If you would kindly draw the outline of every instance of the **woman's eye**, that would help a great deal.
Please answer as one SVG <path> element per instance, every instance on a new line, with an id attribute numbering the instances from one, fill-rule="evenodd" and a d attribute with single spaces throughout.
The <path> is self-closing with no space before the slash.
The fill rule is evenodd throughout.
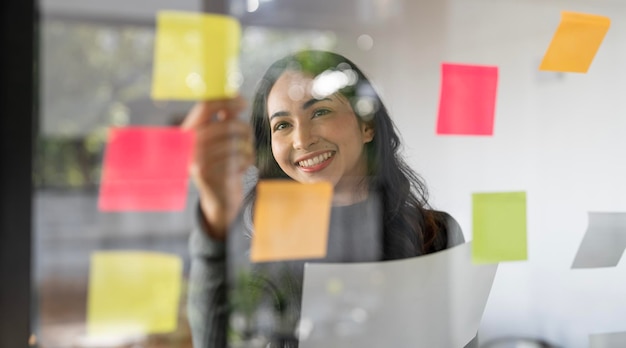
<path id="1" fill-rule="evenodd" d="M 331 112 L 327 109 L 318 109 L 313 112 L 313 117 L 316 117 L 325 115 Z"/>
<path id="2" fill-rule="evenodd" d="M 276 131 L 284 129 L 288 127 L 289 125 L 289 124 L 285 122 L 283 122 L 276 124 L 274 127 L 274 131 Z"/>

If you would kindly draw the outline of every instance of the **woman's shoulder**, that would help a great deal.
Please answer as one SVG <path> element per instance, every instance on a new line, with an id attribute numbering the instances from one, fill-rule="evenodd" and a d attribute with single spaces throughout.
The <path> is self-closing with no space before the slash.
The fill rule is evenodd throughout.
<path id="1" fill-rule="evenodd" d="M 433 244 L 435 251 L 439 251 L 445 249 L 461 244 L 465 242 L 464 236 L 461 228 L 457 221 L 451 215 L 446 212 L 437 210 L 428 210 L 427 212 L 432 216 L 436 230 L 435 233 L 435 240 Z"/>

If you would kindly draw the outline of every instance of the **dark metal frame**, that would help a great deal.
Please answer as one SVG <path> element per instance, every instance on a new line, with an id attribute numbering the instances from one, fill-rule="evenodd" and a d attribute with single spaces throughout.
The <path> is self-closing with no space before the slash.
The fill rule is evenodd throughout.
<path id="1" fill-rule="evenodd" d="M 0 209 L 0 347 L 28 347 L 31 333 L 32 288 L 31 271 L 32 256 L 31 252 L 32 210 L 32 182 L 31 178 L 33 142 L 36 126 L 37 115 L 36 100 L 36 67 L 37 27 L 38 19 L 34 0 L 5 0 L 0 3 L 0 46 L 2 50 L 0 57 Z"/>

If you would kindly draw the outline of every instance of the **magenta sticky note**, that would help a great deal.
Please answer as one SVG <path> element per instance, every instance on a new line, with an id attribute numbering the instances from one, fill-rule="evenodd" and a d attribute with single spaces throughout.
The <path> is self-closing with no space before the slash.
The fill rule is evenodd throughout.
<path id="1" fill-rule="evenodd" d="M 498 80 L 498 66 L 485 66 L 442 63 L 441 91 L 437 124 L 437 134 L 446 135 L 479 135 L 484 136 L 493 135 L 496 95 Z"/>
<path id="2" fill-rule="evenodd" d="M 109 130 L 108 140 L 104 155 L 99 201 L 99 210 L 104 211 L 179 211 L 185 208 L 188 189 L 188 168 L 192 154 L 194 138 L 193 133 L 173 127 L 130 127 L 126 128 L 113 128 Z"/>

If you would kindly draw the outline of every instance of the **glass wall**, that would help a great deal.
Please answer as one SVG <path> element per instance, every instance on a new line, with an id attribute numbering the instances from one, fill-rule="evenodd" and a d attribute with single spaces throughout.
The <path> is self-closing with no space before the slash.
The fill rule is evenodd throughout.
<path id="1" fill-rule="evenodd" d="M 479 345 L 485 347 L 555 347 L 625 347 L 626 279 L 623 251 L 626 247 L 626 184 L 626 162 L 624 157 L 626 122 L 623 111 L 626 51 L 626 5 L 616 0 L 585 1 L 401 0 L 230 0 L 225 8 L 242 23 L 240 66 L 242 74 L 240 92 L 249 105 L 240 117 L 247 119 L 258 81 L 272 61 L 303 48 L 330 50 L 346 55 L 367 74 L 401 136 L 400 152 L 428 187 L 428 208 L 449 213 L 455 219 L 466 242 L 475 242 L 477 229 L 476 194 L 511 193 L 523 198 L 523 232 L 524 256 L 499 262 L 480 316 Z M 110 127 L 179 126 L 194 103 L 186 101 L 155 101 L 150 97 L 155 36 L 154 13 L 176 3 L 141 1 L 74 5 L 62 0 L 44 1 L 39 47 L 40 126 L 34 157 L 34 272 L 36 345 L 47 348 L 85 347 L 192 347 L 186 298 L 191 262 L 188 246 L 198 207 L 197 189 L 190 182 L 183 212 L 101 212 L 97 205 L 108 133 Z M 95 254 L 114 251 L 138 251 L 173 256 L 180 260 L 183 280 L 176 302 L 176 329 L 163 333 L 92 339 L 87 333 L 90 280 Z M 444 89 L 444 64 L 497 68 L 497 87 L 490 132 L 482 134 L 447 133 L 438 128 Z M 561 10 L 611 17 L 611 25 L 586 73 L 539 71 L 539 66 L 562 19 Z M 381 286 L 388 302 L 406 286 L 422 281 L 381 268 L 369 273 L 355 269 L 352 280 L 325 279 L 318 292 L 330 296 L 366 278 Z M 470 280 L 445 268 L 436 268 L 457 277 L 432 294 L 433 298 L 464 298 Z M 347 310 L 346 321 L 328 332 L 352 332 L 372 318 L 365 306 Z M 456 317 L 448 303 L 433 308 L 432 318 Z M 314 310 L 333 312 L 336 308 L 323 301 Z M 496 204 L 508 221 L 520 217 Z M 354 293 L 354 299 L 372 300 L 365 291 Z M 419 273 L 426 281 L 437 274 L 426 269 Z M 467 100 L 459 109 L 476 106 Z M 298 329 L 312 330 L 305 321 Z M 395 284 L 379 279 L 397 279 Z"/>
<path id="2" fill-rule="evenodd" d="M 98 210 L 98 193 L 107 134 L 109 127 L 179 125 L 191 106 L 191 102 L 156 102 L 149 98 L 153 59 L 154 27 L 150 25 L 90 21 L 83 18 L 52 18 L 44 19 L 41 24 L 41 127 L 36 142 L 33 178 L 35 185 L 35 268 L 37 335 L 39 347 L 123 347 L 128 346 L 161 347 L 190 347 L 191 341 L 186 315 L 184 283 L 179 302 L 178 326 L 174 332 L 138 338 L 132 337 L 100 341 L 90 340 L 86 333 L 90 263 L 93 252 L 130 250 L 159 252 L 179 256 L 184 262 L 184 278 L 189 272 L 188 240 L 198 196 L 191 184 L 185 210 L 181 212 L 102 212 Z M 259 76 L 269 64 L 282 55 L 307 47 L 333 50 L 337 40 L 331 31 L 291 29 L 285 30 L 247 25 L 243 32 L 240 64 L 247 77 L 242 83 L 241 94 L 251 96 L 255 85 L 254 77 Z"/>

